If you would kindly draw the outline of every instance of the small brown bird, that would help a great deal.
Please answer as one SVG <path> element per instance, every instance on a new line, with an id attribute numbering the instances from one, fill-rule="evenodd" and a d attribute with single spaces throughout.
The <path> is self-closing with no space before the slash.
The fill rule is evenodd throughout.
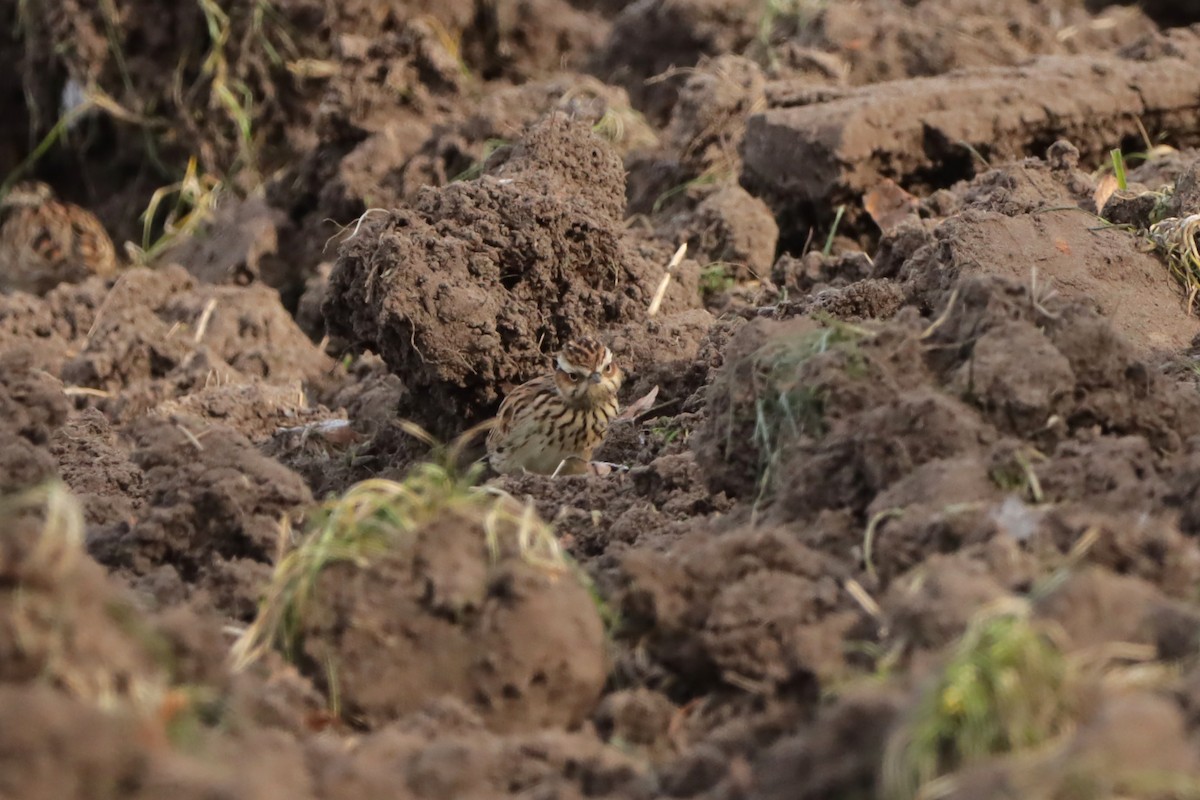
<path id="1" fill-rule="evenodd" d="M 51 187 L 41 182 L 30 181 L 17 184 L 0 200 L 0 215 L 4 216 L 0 230 L 0 291 L 22 291 L 42 295 L 64 282 L 76 283 L 92 275 L 109 275 L 117 270 L 117 255 L 110 237 L 98 219 L 86 209 L 57 199 Z"/>
<path id="2" fill-rule="evenodd" d="M 579 474 L 587 472 L 593 451 L 603 440 L 611 420 L 617 416 L 619 408 L 617 394 L 623 380 L 623 373 L 614 360 L 610 349 L 594 339 L 585 337 L 569 342 L 558 355 L 554 371 L 524 383 L 512 391 L 501 404 L 495 423 L 487 437 L 489 463 L 498 473 Z"/>

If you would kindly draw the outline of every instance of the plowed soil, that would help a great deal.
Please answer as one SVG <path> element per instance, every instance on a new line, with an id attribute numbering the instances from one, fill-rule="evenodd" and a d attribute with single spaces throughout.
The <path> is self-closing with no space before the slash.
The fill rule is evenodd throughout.
<path id="1" fill-rule="evenodd" d="M 1014 732 L 957 761 L 948 738 L 934 741 L 942 782 L 924 785 L 925 797 L 1196 798 L 1200 781 L 1200 281 L 1152 239 L 1155 222 L 1200 214 L 1200 4 L 1145 1 L 1141 6 L 1067 0 L 513 0 L 509 2 L 6 0 L 0 10 L 13 35 L 0 42 L 0 176 L 39 178 L 100 217 L 127 261 L 117 275 L 0 297 L 0 798 L 316 800 L 515 798 L 907 798 L 892 757 L 932 698 L 953 712 L 950 695 L 928 693 L 990 612 L 1019 606 L 1084 682 L 1066 722 L 1038 741 Z M 548 369 L 561 345 L 582 334 L 604 339 L 625 371 L 623 405 L 658 389 L 651 407 L 614 424 L 596 457 L 604 475 L 481 477 L 497 506 L 413 498 L 412 537 L 313 572 L 314 606 L 288 623 L 291 638 L 237 659 L 306 531 L 351 488 L 426 475 L 448 441 L 491 416 L 510 389 Z M 544 520 L 565 558 L 551 571 L 527 553 Z M 457 454 L 456 470 L 481 454 L 478 440 Z"/>

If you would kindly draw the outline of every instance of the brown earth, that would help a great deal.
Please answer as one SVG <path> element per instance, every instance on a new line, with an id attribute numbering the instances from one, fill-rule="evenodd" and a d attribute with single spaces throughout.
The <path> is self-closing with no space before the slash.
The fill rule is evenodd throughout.
<path id="1" fill-rule="evenodd" d="M 904 784 L 895 759 L 931 708 L 954 711 L 954 694 L 930 692 L 989 619 L 1021 619 L 1065 665 L 1053 704 L 1068 713 L 1041 742 L 991 742 L 979 756 L 955 758 L 954 740 L 937 740 L 936 767 L 952 797 L 1193 797 L 1200 777 L 1200 325 L 1176 261 L 1150 242 L 1154 222 L 1200 213 L 1200 51 L 1195 4 L 947 0 L 765 3 L 735 0 L 523 0 L 514 3 L 285 0 L 249 3 L 40 0 L 0 5 L 13 35 L 0 46 L 9 116 L 0 128 L 0 162 L 7 177 L 18 166 L 99 215 L 130 262 L 116 275 L 0 299 L 0 798 L 692 798 L 877 797 Z M 622 402 L 659 392 L 639 418 L 615 422 L 597 456 L 611 472 L 585 476 L 472 476 L 488 493 L 469 490 L 462 456 L 438 446 L 491 415 L 510 388 L 544 371 L 563 342 L 582 333 L 603 337 L 627 372 Z M 1024 661 L 994 685 L 1036 692 L 1037 666 Z M 654 315 L 649 312 L 672 253 L 689 245 Z M 1122 149 L 1126 187 L 1113 178 L 1112 149 Z"/>

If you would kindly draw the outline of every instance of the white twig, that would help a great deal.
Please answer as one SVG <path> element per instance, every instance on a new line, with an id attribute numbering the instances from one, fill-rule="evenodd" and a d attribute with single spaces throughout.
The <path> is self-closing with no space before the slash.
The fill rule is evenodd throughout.
<path id="1" fill-rule="evenodd" d="M 648 308 L 648 316 L 652 317 L 656 315 L 662 303 L 674 272 L 684 258 L 687 250 L 687 245 L 685 241 L 676 251 L 667 266 L 666 272 L 659 284 Z"/>
<path id="2" fill-rule="evenodd" d="M 194 344 L 199 344 L 205 333 L 217 304 L 217 298 L 210 298 L 202 312 L 193 338 Z"/>

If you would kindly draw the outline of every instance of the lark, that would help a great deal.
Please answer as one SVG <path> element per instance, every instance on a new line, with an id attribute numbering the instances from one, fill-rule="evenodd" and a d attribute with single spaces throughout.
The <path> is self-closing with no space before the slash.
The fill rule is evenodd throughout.
<path id="1" fill-rule="evenodd" d="M 4 216 L 0 229 L 0 291 L 21 291 L 42 295 L 64 282 L 78 282 L 92 275 L 110 275 L 117 270 L 117 255 L 110 237 L 100 221 L 88 210 L 56 198 L 52 189 L 45 183 L 30 181 L 17 184 L 0 200 L 0 215 Z"/>
<path id="2" fill-rule="evenodd" d="M 503 401 L 487 440 L 489 463 L 498 473 L 581 474 L 588 471 L 593 451 L 603 441 L 610 422 L 619 412 L 617 395 L 624 376 L 610 349 L 595 339 L 584 337 L 569 342 L 558 355 L 553 372 L 536 378 L 517 387 Z"/>

